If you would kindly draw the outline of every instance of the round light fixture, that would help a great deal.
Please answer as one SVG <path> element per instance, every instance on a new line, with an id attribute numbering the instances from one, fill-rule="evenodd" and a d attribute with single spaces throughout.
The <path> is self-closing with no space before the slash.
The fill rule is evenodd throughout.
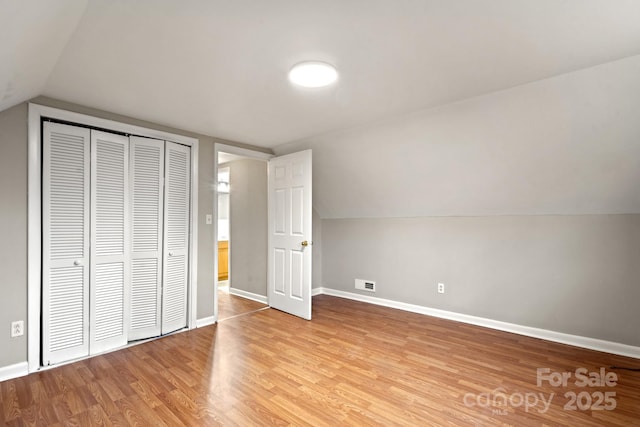
<path id="1" fill-rule="evenodd" d="M 300 86 L 311 88 L 315 88 L 327 86 L 336 81 L 338 76 L 337 70 L 331 65 L 327 63 L 316 61 L 307 61 L 296 65 L 289 71 L 289 79 L 294 83 Z"/>

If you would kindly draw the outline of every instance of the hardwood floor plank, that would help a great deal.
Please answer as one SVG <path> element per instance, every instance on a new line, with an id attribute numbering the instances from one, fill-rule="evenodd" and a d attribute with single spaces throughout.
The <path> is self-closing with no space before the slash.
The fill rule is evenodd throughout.
<path id="1" fill-rule="evenodd" d="M 146 425 L 163 426 L 168 426 L 168 424 L 160 417 L 157 414 L 153 409 L 144 404 L 143 400 L 136 395 L 134 396 L 130 396 L 125 399 L 121 399 L 115 402 L 121 413 L 130 425 L 135 425 L 142 426 Z"/>
<path id="2" fill-rule="evenodd" d="M 3 418 L 5 422 L 8 422 L 17 419 L 21 417 L 21 412 L 16 389 L 20 382 L 15 380 L 13 381 L 7 381 L 0 384 L 2 396 L 2 400 Z"/>
<path id="3" fill-rule="evenodd" d="M 306 426 L 330 427 L 338 425 L 335 421 L 326 417 L 322 414 L 318 415 L 315 410 L 311 411 L 305 409 L 307 405 L 306 404 L 301 407 L 295 398 L 291 398 L 285 395 L 278 394 L 273 396 L 270 400 L 274 405 L 274 410 L 293 425 Z"/>
<path id="4" fill-rule="evenodd" d="M 131 384 L 132 389 L 136 392 L 137 396 L 144 401 L 145 405 L 151 408 L 155 408 L 163 404 L 161 400 L 157 396 L 158 392 L 154 392 L 154 391 L 146 382 L 142 381 L 137 381 Z"/>
<path id="5" fill-rule="evenodd" d="M 218 319 L 221 321 L 242 314 L 265 308 L 267 307 L 267 305 L 259 302 L 236 296 L 224 291 L 218 290 L 217 297 L 218 295 Z"/>
<path id="6" fill-rule="evenodd" d="M 87 388 L 105 413 L 109 416 L 119 413 L 119 410 L 116 406 L 113 399 L 111 399 L 100 383 L 98 381 L 87 384 Z"/>
<path id="7" fill-rule="evenodd" d="M 57 420 L 61 422 L 73 416 L 74 414 L 68 403 L 64 400 L 64 396 L 63 395 L 55 397 L 54 400 L 53 407 Z"/>
<path id="8" fill-rule="evenodd" d="M 94 405 L 88 409 L 88 413 L 89 425 L 99 427 L 110 427 L 114 425 L 109 418 L 100 405 Z"/>

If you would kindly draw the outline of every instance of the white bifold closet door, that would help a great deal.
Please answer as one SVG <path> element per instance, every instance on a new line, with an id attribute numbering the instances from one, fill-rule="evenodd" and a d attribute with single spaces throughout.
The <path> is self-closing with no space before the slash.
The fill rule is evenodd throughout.
<path id="1" fill-rule="evenodd" d="M 129 138 L 122 135 L 91 130 L 91 237 L 90 286 L 90 355 L 126 345 L 127 341 L 129 314 L 129 277 L 130 273 L 129 238 Z"/>
<path id="2" fill-rule="evenodd" d="M 131 301 L 129 333 L 129 340 L 136 340 L 161 335 L 161 315 L 163 232 L 164 192 L 164 163 L 165 141 L 131 136 L 130 140 L 131 146 L 131 162 L 130 167 L 132 211 L 132 250 Z"/>
<path id="3" fill-rule="evenodd" d="M 125 345 L 128 341 L 166 334 L 187 326 L 189 270 L 191 164 L 190 147 L 161 140 L 127 136 L 57 123 L 43 122 L 43 251 L 42 348 L 43 364 L 48 365 L 102 352 Z"/>
<path id="4" fill-rule="evenodd" d="M 89 351 L 89 244 L 90 222 L 89 218 L 90 192 L 90 129 L 46 122 L 43 125 L 43 165 L 42 196 L 43 220 L 42 269 L 43 291 L 42 324 L 43 331 L 42 346 L 43 365 L 48 365 L 88 355 Z"/>
<path id="5" fill-rule="evenodd" d="M 129 140 L 124 136 L 56 123 L 44 122 L 43 127 L 44 136 L 43 153 L 43 363 L 47 365 L 119 347 L 127 343 L 128 315 L 129 252 L 128 165 Z"/>
<path id="6" fill-rule="evenodd" d="M 188 267 L 190 221 L 190 148 L 179 144 L 146 138 L 131 137 L 132 219 L 132 255 L 130 340 L 147 338 L 175 331 L 187 326 Z"/>
<path id="7" fill-rule="evenodd" d="M 187 325 L 188 267 L 190 224 L 190 163 L 190 147 L 185 146 L 167 141 L 165 157 L 165 207 L 163 277 L 162 308 L 162 335 L 182 328 Z"/>

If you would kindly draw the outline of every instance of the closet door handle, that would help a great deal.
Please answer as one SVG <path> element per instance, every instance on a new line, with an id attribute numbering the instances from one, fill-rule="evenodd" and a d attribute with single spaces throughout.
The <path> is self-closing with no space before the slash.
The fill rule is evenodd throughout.
<path id="1" fill-rule="evenodd" d="M 82 265 L 82 262 L 79 260 L 74 260 L 73 264 L 74 266 L 78 266 Z"/>
<path id="2" fill-rule="evenodd" d="M 168 255 L 171 256 L 175 255 L 174 254 L 174 252 L 173 251 L 169 251 Z"/>

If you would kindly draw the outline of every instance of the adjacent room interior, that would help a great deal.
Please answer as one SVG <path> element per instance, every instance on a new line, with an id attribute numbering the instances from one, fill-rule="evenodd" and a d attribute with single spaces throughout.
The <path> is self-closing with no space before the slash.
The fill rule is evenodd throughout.
<path id="1" fill-rule="evenodd" d="M 266 266 L 267 250 L 266 238 L 267 234 L 267 172 L 265 160 L 218 151 L 217 168 L 217 284 L 217 297 L 218 321 L 267 308 L 267 270 Z"/>
<path id="2" fill-rule="evenodd" d="M 0 4 L 0 153 L 0 292 L 0 426 L 27 425 L 640 425 L 640 190 L 640 2 L 633 0 L 508 0 L 270 1 L 35 0 Z"/>

